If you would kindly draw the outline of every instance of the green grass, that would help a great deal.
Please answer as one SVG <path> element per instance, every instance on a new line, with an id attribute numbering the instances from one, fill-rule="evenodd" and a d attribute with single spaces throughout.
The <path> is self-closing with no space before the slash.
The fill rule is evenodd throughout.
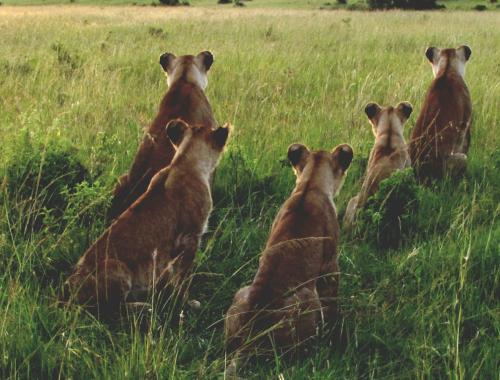
<path id="1" fill-rule="evenodd" d="M 220 379 L 224 366 L 222 319 L 236 289 L 250 281 L 276 211 L 291 190 L 294 180 L 291 170 L 280 163 L 290 143 L 300 142 L 325 150 L 347 141 L 355 150 L 355 160 L 336 203 L 340 213 L 359 188 L 364 164 L 374 138 L 362 110 L 368 100 L 390 105 L 408 99 L 416 109 L 407 124 L 406 133 L 413 126 L 432 75 L 423 53 L 427 45 L 454 46 L 467 42 L 473 52 L 466 74 L 475 107 L 470 166 L 466 178 L 457 184 L 442 182 L 425 191 L 410 241 L 398 250 L 379 251 L 369 242 L 342 234 L 341 253 L 343 322 L 348 344 L 344 353 L 320 340 L 309 356 L 293 363 L 277 360 L 248 367 L 248 378 L 322 379 L 327 378 L 413 379 L 417 378 L 494 379 L 500 374 L 499 315 L 500 263 L 499 180 L 500 41 L 499 14 L 470 12 L 364 13 L 276 10 L 184 8 L 163 12 L 155 8 L 101 7 L 54 7 L 10 8 L 2 6 L 0 10 L 0 162 L 2 173 L 11 162 L 20 160 L 26 146 L 58 142 L 72 145 L 98 184 L 88 185 L 71 197 L 63 222 L 45 214 L 45 226 L 37 231 L 24 228 L 19 198 L 6 196 L 5 177 L 2 189 L 0 231 L 0 378 L 136 378 Z M 102 213 L 116 178 L 129 167 L 143 130 L 153 117 L 167 84 L 157 60 L 164 51 L 186 54 L 209 49 L 216 55 L 207 91 L 218 120 L 234 123 L 234 133 L 214 181 L 215 210 L 198 256 L 192 296 L 203 303 L 201 314 L 187 315 L 180 329 L 158 321 L 143 335 L 134 324 L 104 325 L 79 310 L 58 308 L 53 300 L 72 265 L 104 228 Z"/>

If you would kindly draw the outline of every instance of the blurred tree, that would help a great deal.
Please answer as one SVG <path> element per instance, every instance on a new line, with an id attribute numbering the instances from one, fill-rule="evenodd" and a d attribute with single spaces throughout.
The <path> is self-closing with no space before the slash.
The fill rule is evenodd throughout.
<path id="1" fill-rule="evenodd" d="M 415 9 L 419 10 L 426 9 L 437 9 L 443 6 L 437 4 L 436 0 L 368 0 L 368 3 L 371 9 L 389 9 L 393 8 L 408 9 Z"/>
<path id="2" fill-rule="evenodd" d="M 169 5 L 173 6 L 176 5 L 180 5 L 180 1 L 178 0 L 159 0 L 160 3 L 164 5 Z"/>

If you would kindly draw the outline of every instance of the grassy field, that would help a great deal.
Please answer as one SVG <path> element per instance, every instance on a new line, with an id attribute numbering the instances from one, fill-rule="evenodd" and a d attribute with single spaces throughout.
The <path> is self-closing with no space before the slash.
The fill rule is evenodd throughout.
<path id="1" fill-rule="evenodd" d="M 290 9 L 339 9 L 351 7 L 362 10 L 368 8 L 366 0 L 348 0 L 346 5 L 338 4 L 336 0 L 243 0 L 245 8 L 277 8 L 281 9 L 285 8 Z M 131 5 L 144 6 L 157 5 L 161 2 L 158 0 L 3 0 L 2 3 L 8 5 L 48 5 L 57 4 L 88 5 Z M 491 3 L 487 0 L 442 0 L 438 3 L 446 6 L 446 9 L 457 10 L 470 10 L 478 5 L 482 5 L 486 6 L 486 10 L 496 10 L 500 9 L 500 5 Z M 190 5 L 198 7 L 209 7 L 221 9 L 233 8 L 234 4 L 218 4 L 216 0 L 186 0 Z"/>
<path id="2" fill-rule="evenodd" d="M 389 105 L 408 99 L 415 107 L 405 132 L 413 126 L 432 75 L 423 53 L 427 46 L 456 46 L 466 42 L 474 51 L 466 73 L 474 104 L 474 119 L 470 166 L 466 178 L 458 183 L 442 182 L 424 190 L 410 239 L 397 250 L 378 250 L 371 241 L 343 234 L 341 246 L 341 301 L 348 346 L 343 353 L 320 339 L 311 355 L 296 363 L 277 359 L 250 366 L 245 374 L 248 378 L 313 379 L 345 378 L 382 379 L 498 379 L 500 350 L 500 227 L 499 218 L 500 184 L 499 121 L 500 99 L 500 17 L 498 13 L 455 12 L 381 13 L 324 12 L 309 10 L 279 10 L 194 8 L 158 9 L 151 7 L 17 7 L 1 6 L 0 13 L 0 165 L 2 180 L 0 227 L 0 378 L 221 379 L 226 358 L 222 342 L 222 319 L 236 289 L 250 281 L 276 211 L 293 188 L 293 172 L 282 164 L 288 144 L 299 141 L 324 150 L 347 141 L 355 150 L 355 159 L 336 204 L 340 213 L 359 188 L 367 156 L 374 139 L 362 109 L 369 100 Z M 207 91 L 218 120 L 234 123 L 234 133 L 214 181 L 215 210 L 198 256 L 192 296 L 202 302 L 202 312 L 187 315 L 178 329 L 161 322 L 161 315 L 157 315 L 145 334 L 132 322 L 106 326 L 80 310 L 56 307 L 55 296 L 73 264 L 105 227 L 104 214 L 115 179 L 129 167 L 143 130 L 152 119 L 167 85 L 157 60 L 162 52 L 193 53 L 208 49 L 216 55 Z M 88 169 L 87 182 L 70 193 L 62 191 L 64 213 L 49 212 L 40 206 L 47 196 L 42 185 L 53 146 L 69 147 Z M 35 178 L 15 177 L 23 163 L 36 173 Z M 34 182 L 27 198 L 22 191 Z"/>

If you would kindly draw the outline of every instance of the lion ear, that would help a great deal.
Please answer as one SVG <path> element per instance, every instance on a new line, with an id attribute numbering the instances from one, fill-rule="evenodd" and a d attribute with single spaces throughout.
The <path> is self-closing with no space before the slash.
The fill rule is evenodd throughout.
<path id="1" fill-rule="evenodd" d="M 166 128 L 166 131 L 167 135 L 171 141 L 175 146 L 179 146 L 183 139 L 185 134 L 185 132 L 188 128 L 188 125 L 183 121 L 179 119 L 176 119 L 169 122 Z"/>
<path id="2" fill-rule="evenodd" d="M 402 122 L 405 122 L 410 116 L 413 110 L 413 106 L 408 102 L 402 102 L 397 105 L 396 109 L 400 118 Z"/>
<path id="3" fill-rule="evenodd" d="M 195 57 L 201 62 L 201 63 L 205 70 L 206 71 L 208 71 L 212 65 L 214 61 L 214 59 L 213 54 L 209 51 L 204 51 L 200 53 Z"/>
<path id="4" fill-rule="evenodd" d="M 338 160 L 340 166 L 344 172 L 348 169 L 353 159 L 354 154 L 353 150 L 351 146 L 347 144 L 342 144 L 335 148 L 334 148 L 332 152 L 333 158 Z"/>
<path id="5" fill-rule="evenodd" d="M 218 147 L 222 149 L 225 145 L 227 141 L 232 127 L 229 123 L 225 123 L 224 125 L 219 127 L 212 132 L 212 135 L 215 142 Z"/>
<path id="6" fill-rule="evenodd" d="M 432 63 L 434 62 L 435 57 L 439 54 L 440 50 L 438 48 L 434 47 L 428 47 L 425 52 L 425 54 L 428 60 Z"/>
<path id="7" fill-rule="evenodd" d="M 289 146 L 287 155 L 289 160 L 292 165 L 296 170 L 301 171 L 305 165 L 305 162 L 310 153 L 309 149 L 305 145 L 296 143 Z"/>
<path id="8" fill-rule="evenodd" d="M 160 56 L 160 60 L 159 62 L 163 69 L 167 74 L 171 72 L 173 68 L 174 60 L 175 62 L 176 57 L 174 54 L 166 52 Z"/>
<path id="9" fill-rule="evenodd" d="M 457 51 L 461 52 L 466 63 L 469 60 L 472 53 L 471 49 L 470 47 L 466 45 L 463 45 L 458 48 L 457 47 Z"/>
<path id="10" fill-rule="evenodd" d="M 378 113 L 381 109 L 381 108 L 378 104 L 374 102 L 369 102 L 365 107 L 364 111 L 367 116 L 369 120 L 372 120 Z"/>

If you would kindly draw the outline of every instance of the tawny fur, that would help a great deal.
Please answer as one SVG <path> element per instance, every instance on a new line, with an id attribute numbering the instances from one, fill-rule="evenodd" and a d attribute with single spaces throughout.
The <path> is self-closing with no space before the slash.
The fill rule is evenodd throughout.
<path id="1" fill-rule="evenodd" d="M 471 136 L 471 128 L 472 106 L 470 94 L 464 79 L 465 65 L 471 54 L 470 48 L 463 46 L 457 49 L 445 49 L 429 48 L 426 54 L 432 65 L 435 77 L 426 96 L 421 112 L 411 135 L 410 146 L 410 154 L 418 179 L 425 180 L 435 178 L 440 178 L 446 175 L 453 177 L 461 176 L 465 172 L 467 164 L 467 157 Z"/>
<path id="2" fill-rule="evenodd" d="M 357 212 L 364 207 L 369 197 L 377 192 L 380 182 L 389 177 L 396 171 L 410 166 L 410 159 L 403 134 L 403 128 L 404 124 L 412 112 L 412 108 L 409 103 L 404 102 L 395 107 L 390 106 L 382 108 L 375 103 L 371 103 L 367 105 L 365 111 L 370 121 L 375 139 L 374 145 L 370 153 L 365 175 L 361 189 L 359 193 L 349 201 L 344 218 L 344 226 L 348 229 L 352 228 L 355 222 Z"/>
<path id="3" fill-rule="evenodd" d="M 114 190 L 114 196 L 111 207 L 108 213 L 108 218 L 113 219 L 117 217 L 145 192 L 152 177 L 172 161 L 175 151 L 174 147 L 164 132 L 165 127 L 170 120 L 180 119 L 191 125 L 215 128 L 216 124 L 211 107 L 204 91 L 207 82 L 206 75 L 213 59 L 209 52 L 202 52 L 196 56 L 188 55 L 177 57 L 169 53 L 162 55 L 160 62 L 168 77 L 169 88 L 162 101 L 157 115 L 149 127 L 137 152 L 129 172 L 120 178 Z"/>
<path id="4" fill-rule="evenodd" d="M 66 297 L 82 304 L 113 310 L 125 300 L 137 301 L 153 290 L 162 291 L 167 285 L 176 290 L 183 291 L 184 283 L 191 269 L 200 238 L 204 232 L 212 206 L 212 200 L 209 182 L 221 154 L 229 132 L 227 126 L 216 129 L 191 127 L 181 122 L 170 122 L 167 132 L 180 141 L 174 141 L 178 148 L 171 165 L 159 171 L 153 178 L 146 192 L 110 226 L 82 257 L 66 284 Z"/>
<path id="5" fill-rule="evenodd" d="M 339 227 L 333 197 L 339 190 L 353 155 L 352 150 L 347 144 L 339 146 L 331 152 L 320 151 L 310 152 L 304 145 L 294 144 L 289 149 L 289 156 L 297 175 L 297 183 L 290 197 L 284 204 L 275 219 L 264 251 L 260 259 L 259 267 L 252 284 L 239 290 L 236 294 L 225 318 L 225 332 L 228 349 L 240 352 L 247 351 L 253 346 L 283 349 L 299 346 L 315 336 L 322 320 L 330 324 L 336 322 L 339 279 L 338 254 Z"/>

